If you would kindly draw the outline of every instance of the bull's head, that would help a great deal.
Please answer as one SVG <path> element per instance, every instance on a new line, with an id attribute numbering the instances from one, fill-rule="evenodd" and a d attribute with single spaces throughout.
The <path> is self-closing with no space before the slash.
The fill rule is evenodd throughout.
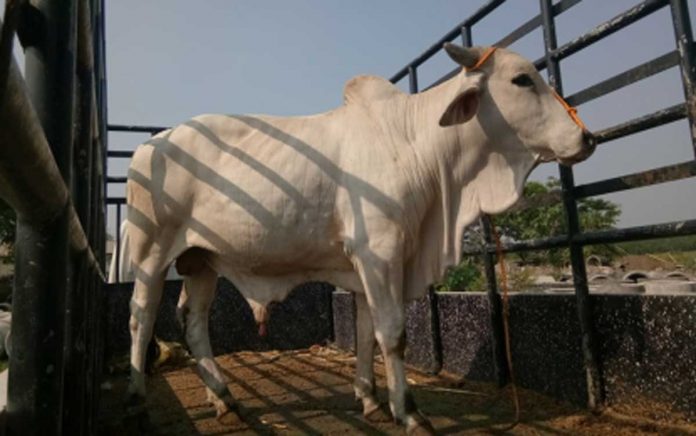
<path id="1" fill-rule="evenodd" d="M 464 68 L 459 74 L 441 87 L 438 96 L 439 108 L 434 115 L 438 115 L 440 127 L 446 129 L 442 136 L 447 144 L 458 144 L 467 156 L 458 166 L 450 164 L 453 180 L 461 182 L 457 186 L 467 187 L 462 193 L 460 207 L 470 208 L 467 196 L 476 198 L 477 209 L 460 209 L 458 223 L 462 227 L 474 219 L 478 211 L 493 214 L 506 210 L 521 197 L 524 183 L 531 170 L 541 162 L 557 161 L 568 166 L 586 159 L 595 149 L 595 139 L 568 106 L 542 78 L 531 62 L 517 54 L 505 49 L 464 48 L 453 44 L 446 44 L 445 49 L 449 56 Z"/>
<path id="2" fill-rule="evenodd" d="M 539 74 L 532 63 L 517 54 L 505 49 L 499 49 L 483 62 L 479 62 L 486 51 L 480 47 L 467 48 L 447 43 L 444 48 L 453 60 L 465 68 L 459 77 L 461 88 L 456 96 L 447 107 L 440 120 L 441 127 L 462 124 L 475 116 L 485 133 L 491 137 L 495 136 L 495 143 L 505 147 L 522 146 L 532 154 L 537 162 L 555 160 L 563 164 L 570 165 L 586 159 L 595 149 L 595 141 L 592 135 L 581 122 L 570 114 L 568 108 Z"/>

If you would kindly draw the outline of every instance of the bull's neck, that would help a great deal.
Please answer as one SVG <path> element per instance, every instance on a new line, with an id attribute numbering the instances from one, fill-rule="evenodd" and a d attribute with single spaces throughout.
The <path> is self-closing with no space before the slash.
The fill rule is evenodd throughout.
<path id="1" fill-rule="evenodd" d="M 429 208 L 434 208 L 423 215 L 436 222 L 423 222 L 422 226 L 437 226 L 439 235 L 441 251 L 438 269 L 451 265 L 458 260 L 459 242 L 463 229 L 477 218 L 480 212 L 475 185 L 470 182 L 479 170 L 476 166 L 483 160 L 482 151 L 486 149 L 487 138 L 482 132 L 477 122 L 471 122 L 455 127 L 440 127 L 439 120 L 447 106 L 457 94 L 460 87 L 459 76 L 424 92 L 409 96 L 412 127 L 412 144 L 417 154 L 421 172 L 428 181 L 430 195 Z"/>
<path id="2" fill-rule="evenodd" d="M 457 76 L 435 87 L 421 93 L 409 96 L 409 102 L 411 107 L 412 119 L 413 144 L 427 172 L 440 184 L 445 177 L 458 188 L 462 187 L 477 161 L 477 157 L 485 147 L 488 138 L 482 133 L 478 122 L 468 122 L 463 125 L 452 127 L 440 127 L 439 121 L 448 104 L 456 97 L 460 87 L 460 77 Z M 441 171 L 446 168 L 450 170 L 445 173 Z"/>

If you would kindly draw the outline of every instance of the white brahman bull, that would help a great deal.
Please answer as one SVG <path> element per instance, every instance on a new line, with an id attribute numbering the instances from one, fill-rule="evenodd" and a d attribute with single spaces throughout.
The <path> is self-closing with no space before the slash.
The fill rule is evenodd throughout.
<path id="1" fill-rule="evenodd" d="M 227 277 L 252 304 L 261 308 L 284 298 L 298 284 L 312 280 L 325 281 L 355 292 L 357 303 L 357 367 L 354 388 L 367 418 L 382 415 L 376 398 L 372 359 L 376 340 L 384 357 L 391 414 L 410 431 L 431 431 L 430 423 L 419 413 L 408 390 L 404 369 L 404 302 L 423 296 L 429 285 L 458 260 L 462 230 L 482 213 L 494 214 L 506 210 L 519 199 L 526 177 L 538 163 L 555 160 L 568 165 L 586 159 L 594 148 L 592 137 L 569 114 L 529 61 L 508 50 L 498 49 L 481 65 L 477 65 L 485 50 L 447 44 L 445 50 L 463 69 L 455 77 L 425 92 L 408 96 L 384 79 L 365 75 L 353 79 L 345 86 L 345 104 L 328 112 L 311 116 L 282 118 L 263 115 L 203 115 L 161 133 L 136 149 L 130 168 L 127 186 L 129 244 L 136 280 L 131 304 L 132 368 L 130 391 L 136 401 L 145 396 L 144 361 L 168 266 L 175 261 L 185 283 L 180 304 L 185 316 L 186 338 L 219 415 L 239 419 L 225 379 L 213 359 L 208 334 L 208 316 L 218 274 Z"/>

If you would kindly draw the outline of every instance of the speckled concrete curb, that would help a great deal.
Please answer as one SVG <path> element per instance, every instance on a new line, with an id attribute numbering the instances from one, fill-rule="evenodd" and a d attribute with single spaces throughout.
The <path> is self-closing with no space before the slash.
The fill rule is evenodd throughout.
<path id="1" fill-rule="evenodd" d="M 601 366 L 608 403 L 630 403 L 642 398 L 657 401 L 696 420 L 696 294 L 659 295 L 602 293 L 591 293 Z M 510 297 L 510 318 L 513 360 L 518 384 L 554 397 L 583 406 L 586 402 L 585 374 L 582 361 L 581 338 L 574 293 L 512 293 Z M 494 381 L 493 356 L 487 295 L 481 293 L 437 293 L 437 305 L 442 348 L 442 369 L 475 380 Z M 410 364 L 429 371 L 433 362 L 432 355 L 429 361 L 420 350 L 431 349 L 433 334 L 426 321 L 430 305 L 423 300 L 408 308 L 409 318 L 407 356 L 417 355 L 425 365 L 420 367 L 419 360 L 410 360 Z M 340 348 L 339 335 L 354 335 L 347 320 L 334 302 L 335 326 L 342 325 L 341 332 L 336 332 L 337 344 Z M 352 298 L 348 293 L 341 298 Z"/>

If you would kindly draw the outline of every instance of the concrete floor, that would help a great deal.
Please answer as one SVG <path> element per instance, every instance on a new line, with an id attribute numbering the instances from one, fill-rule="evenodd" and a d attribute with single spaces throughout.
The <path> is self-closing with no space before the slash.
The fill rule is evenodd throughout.
<path id="1" fill-rule="evenodd" d="M 103 396 L 100 434 L 112 435 L 137 434 L 188 435 L 259 434 L 404 434 L 404 429 L 392 423 L 371 423 L 364 419 L 354 399 L 351 384 L 355 359 L 352 355 L 321 347 L 287 352 L 241 352 L 218 357 L 217 361 L 228 375 L 233 396 L 238 400 L 244 413 L 245 425 L 230 427 L 216 420 L 214 410 L 206 403 L 204 387 L 190 364 L 162 368 L 148 382 L 147 415 L 129 413 L 123 406 L 127 376 L 123 373 L 112 375 Z M 513 421 L 514 415 L 508 389 L 501 390 L 490 384 L 470 382 L 446 375 L 432 376 L 409 371 L 409 379 L 418 406 L 430 419 L 439 434 L 474 434 L 498 432 Z M 696 427 L 670 415 L 660 421 L 625 415 L 631 410 L 611 410 L 597 416 L 575 407 L 521 388 L 522 421 L 509 434 L 680 434 L 684 432 L 696 432 Z M 383 368 L 379 362 L 376 366 L 381 398 L 385 398 Z"/>

